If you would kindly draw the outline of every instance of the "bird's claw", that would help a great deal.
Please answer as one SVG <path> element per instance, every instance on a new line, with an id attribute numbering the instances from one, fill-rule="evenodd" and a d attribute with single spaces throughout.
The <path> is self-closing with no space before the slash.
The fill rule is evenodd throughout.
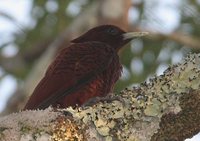
<path id="1" fill-rule="evenodd" d="M 122 102 L 120 103 L 124 104 L 124 100 L 119 96 L 114 96 L 110 94 L 105 97 L 97 97 L 89 99 L 87 102 L 82 105 L 83 107 L 88 106 L 92 106 L 96 104 L 101 102 L 102 103 L 107 102 L 105 103 L 110 103 L 116 100 Z"/>

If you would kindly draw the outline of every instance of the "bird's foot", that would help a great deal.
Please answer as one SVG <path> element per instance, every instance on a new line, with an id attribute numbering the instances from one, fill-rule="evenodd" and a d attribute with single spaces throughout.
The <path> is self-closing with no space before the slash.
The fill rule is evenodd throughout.
<path id="1" fill-rule="evenodd" d="M 110 94 L 105 97 L 97 97 L 89 99 L 89 100 L 82 105 L 83 107 L 88 106 L 92 106 L 96 104 L 101 102 L 102 103 L 107 102 L 105 103 L 110 103 L 116 100 L 122 102 L 120 103 L 124 104 L 124 100 L 119 96 L 116 96 L 115 94 L 115 96 L 111 94 Z"/>

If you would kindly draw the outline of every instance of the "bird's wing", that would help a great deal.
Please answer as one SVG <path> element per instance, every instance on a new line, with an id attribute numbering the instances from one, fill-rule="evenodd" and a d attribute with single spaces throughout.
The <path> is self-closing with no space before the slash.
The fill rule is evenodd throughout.
<path id="1" fill-rule="evenodd" d="M 74 44 L 62 50 L 51 65 L 49 67 L 43 79 L 39 83 L 35 89 L 28 102 L 25 107 L 25 109 L 37 109 L 35 108 L 43 109 L 56 102 L 67 95 L 68 95 L 79 89 L 87 83 L 94 79 L 96 75 L 106 69 L 113 59 L 114 49 L 113 49 L 105 44 L 101 43 L 94 42 L 91 43 Z"/>

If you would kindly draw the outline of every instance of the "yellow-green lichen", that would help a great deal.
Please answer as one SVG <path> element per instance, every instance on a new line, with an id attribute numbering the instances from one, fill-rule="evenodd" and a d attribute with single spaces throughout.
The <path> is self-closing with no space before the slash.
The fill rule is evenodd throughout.
<path id="1" fill-rule="evenodd" d="M 159 128 L 159 124 L 160 118 L 164 114 L 170 112 L 177 113 L 181 111 L 179 99 L 182 93 L 187 91 L 191 89 L 200 89 L 200 82 L 199 78 L 200 74 L 200 55 L 195 54 L 188 57 L 181 63 L 177 65 L 171 66 L 165 71 L 163 75 L 153 78 L 147 83 L 146 82 L 142 84 L 138 87 L 133 88 L 133 90 L 129 90 L 127 89 L 121 92 L 121 96 L 124 102 L 120 101 L 113 101 L 109 103 L 99 103 L 91 107 L 87 107 L 78 109 L 68 109 L 72 114 L 75 119 L 80 119 L 86 124 L 93 123 L 97 132 L 106 139 L 107 137 L 115 139 L 109 133 L 113 133 L 118 140 L 144 140 L 148 138 Z M 140 136 L 144 134 L 144 137 Z"/>
<path id="2" fill-rule="evenodd" d="M 18 124 L 20 128 L 21 134 L 25 134 L 29 132 L 31 129 L 32 128 L 28 125 L 26 125 L 21 121 L 19 121 Z"/>
<path id="3" fill-rule="evenodd" d="M 181 63 L 177 65 L 171 66 L 165 71 L 163 75 L 153 78 L 137 87 L 135 87 L 131 90 L 127 89 L 121 92 L 120 98 L 124 100 L 116 100 L 116 96 L 110 97 L 110 101 L 100 102 L 90 107 L 80 107 L 74 109 L 70 107 L 63 111 L 68 112 L 70 116 L 58 115 L 63 113 L 61 109 L 55 113 L 48 109 L 44 111 L 25 111 L 19 114 L 22 115 L 13 115 L 8 118 L 7 117 L 0 119 L 0 137 L 2 137 L 6 140 L 11 140 L 17 138 L 14 140 L 39 140 L 50 139 L 55 141 L 76 140 L 78 141 L 91 139 L 111 141 L 117 140 L 124 141 L 138 141 L 143 140 L 148 141 L 154 133 L 158 131 L 162 115 L 169 115 L 165 117 L 173 120 L 173 116 L 182 112 L 181 97 L 192 90 L 196 90 L 200 88 L 200 55 L 195 54 L 188 57 Z M 14 134 L 17 132 L 21 133 L 11 137 L 7 135 Z M 37 121 L 35 118 L 37 113 Z M 170 115 L 167 113 L 174 113 Z"/>

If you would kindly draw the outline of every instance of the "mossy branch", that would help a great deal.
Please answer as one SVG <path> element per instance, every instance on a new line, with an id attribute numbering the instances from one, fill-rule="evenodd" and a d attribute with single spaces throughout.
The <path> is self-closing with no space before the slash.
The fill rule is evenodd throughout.
<path id="1" fill-rule="evenodd" d="M 130 90 L 127 89 L 121 92 L 120 96 L 111 96 L 92 105 L 79 108 L 54 109 L 50 108 L 40 111 L 25 111 L 13 114 L 0 118 L 0 140 L 12 141 L 25 140 L 33 140 L 74 141 L 89 141 L 93 140 L 110 141 L 165 141 L 167 140 L 180 141 L 186 138 L 191 137 L 200 131 L 200 54 L 190 54 L 183 62 L 168 68 L 163 75 L 153 78 L 149 82 L 142 83 L 141 85 Z"/>

